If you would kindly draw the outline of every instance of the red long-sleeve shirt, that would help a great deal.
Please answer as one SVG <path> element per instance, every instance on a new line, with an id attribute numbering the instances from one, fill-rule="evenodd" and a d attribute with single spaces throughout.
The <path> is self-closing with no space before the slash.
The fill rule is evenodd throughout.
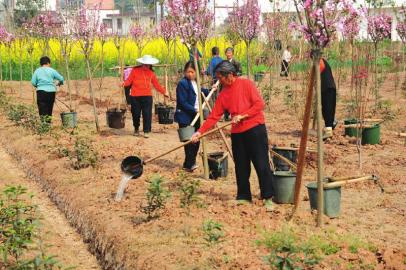
<path id="1" fill-rule="evenodd" d="M 226 109 L 232 116 L 241 115 L 246 115 L 249 116 L 237 124 L 232 124 L 231 133 L 242 133 L 260 124 L 265 124 L 265 117 L 263 111 L 265 104 L 260 94 L 253 83 L 253 82 L 247 79 L 238 78 L 229 86 L 224 86 L 216 101 L 212 112 L 199 130 L 200 133 L 205 133 L 215 125 L 222 116 Z"/>
<path id="2" fill-rule="evenodd" d="M 124 87 L 127 87 L 131 85 L 131 89 L 130 94 L 132 96 L 152 96 L 151 83 L 157 91 L 161 92 L 159 93 L 165 94 L 166 90 L 160 85 L 154 72 L 145 66 L 141 66 L 133 68 L 128 78 L 124 83 Z"/>

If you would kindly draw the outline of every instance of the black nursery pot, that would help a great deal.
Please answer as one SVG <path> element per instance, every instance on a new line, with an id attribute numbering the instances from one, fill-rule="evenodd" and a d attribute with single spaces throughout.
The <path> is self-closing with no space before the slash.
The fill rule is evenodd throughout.
<path id="1" fill-rule="evenodd" d="M 126 110 L 124 109 L 119 109 L 115 108 L 113 109 L 109 109 L 106 113 L 106 117 L 108 126 L 111 128 L 117 129 L 121 129 L 125 127 L 125 114 Z"/>
<path id="2" fill-rule="evenodd" d="M 173 124 L 175 111 L 174 107 L 168 106 L 161 106 L 163 107 L 158 107 L 158 120 L 159 124 Z"/>

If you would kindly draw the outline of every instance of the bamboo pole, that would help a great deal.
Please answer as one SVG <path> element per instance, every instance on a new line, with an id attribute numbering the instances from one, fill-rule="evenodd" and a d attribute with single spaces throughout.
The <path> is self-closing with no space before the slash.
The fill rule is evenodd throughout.
<path id="1" fill-rule="evenodd" d="M 201 93 L 200 74 L 200 70 L 198 64 L 196 55 L 198 54 L 197 48 L 195 44 L 192 48 L 193 49 L 193 53 L 195 54 L 193 58 L 196 72 L 196 78 L 198 91 L 199 107 L 200 120 L 200 124 L 203 125 L 204 119 L 203 113 L 202 98 Z M 206 141 L 203 137 L 201 141 L 203 153 L 204 178 L 209 180 L 209 169 L 208 165 L 207 152 Z"/>
<path id="2" fill-rule="evenodd" d="M 299 199 L 300 191 L 301 187 L 304 168 L 305 156 L 307 145 L 308 132 L 309 128 L 310 121 L 311 111 L 313 96 L 314 83 L 315 75 L 315 68 L 316 67 L 312 66 L 309 79 L 308 86 L 308 91 L 306 101 L 302 130 L 302 134 L 300 144 L 298 156 L 298 160 L 297 169 L 294 198 L 294 205 L 292 217 L 296 211 L 299 205 L 300 200 Z"/>
<path id="3" fill-rule="evenodd" d="M 215 88 L 217 88 L 219 84 L 219 82 L 217 82 L 213 87 L 209 94 L 207 95 L 206 99 L 207 101 L 210 100 L 211 97 L 214 93 L 216 91 Z M 200 113 L 198 113 L 193 120 L 190 125 L 190 126 L 194 126 L 195 124 L 198 120 L 200 116 Z M 206 106 L 206 103 L 204 103 L 202 104 L 203 110 Z"/>
<path id="4" fill-rule="evenodd" d="M 148 159 L 143 162 L 144 165 L 153 161 L 170 153 L 187 145 L 193 143 L 190 139 L 189 141 L 183 143 L 165 152 L 154 157 Z M 218 131 L 219 130 L 231 125 L 232 125 L 232 122 L 231 122 L 229 123 L 228 123 L 218 127 L 206 132 L 207 133 L 202 134 L 199 136 L 199 140 L 203 140 L 203 138 Z"/>
<path id="5" fill-rule="evenodd" d="M 317 226 L 320 227 L 322 226 L 322 218 L 324 206 L 324 194 L 323 183 L 324 175 L 323 148 L 322 120 L 321 97 L 320 70 L 320 66 L 321 52 L 319 49 L 314 51 L 314 61 L 313 63 L 316 75 L 316 79 L 315 84 L 316 82 L 317 112 L 317 148 L 318 152 L 317 167 L 317 189 L 318 193 L 317 200 L 318 205 L 317 220 Z"/>

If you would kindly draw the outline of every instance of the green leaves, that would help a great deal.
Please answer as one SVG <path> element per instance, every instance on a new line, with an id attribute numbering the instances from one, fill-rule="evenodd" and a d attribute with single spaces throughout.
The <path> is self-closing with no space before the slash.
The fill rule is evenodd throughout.
<path id="1" fill-rule="evenodd" d="M 221 238 L 224 237 L 224 234 L 222 230 L 224 226 L 216 221 L 209 219 L 211 220 L 206 220 L 203 224 L 202 228 L 204 233 L 205 234 L 204 239 L 209 245 L 214 243 L 218 243 Z"/>
<path id="2" fill-rule="evenodd" d="M 18 261 L 22 254 L 27 251 L 29 247 L 33 242 L 35 231 L 37 227 L 36 216 L 36 207 L 25 202 L 21 197 L 27 193 L 26 188 L 19 186 L 9 186 L 4 190 L 0 200 L 0 251 L 4 261 L 7 265 L 10 256 L 14 261 Z"/>
<path id="3" fill-rule="evenodd" d="M 157 174 L 158 175 L 153 175 L 149 181 L 149 186 L 146 193 L 147 201 L 147 205 L 141 207 L 141 211 L 147 215 L 147 220 L 151 220 L 151 219 L 159 217 L 160 211 L 165 208 L 166 201 L 170 197 L 170 193 L 168 189 L 164 185 L 164 178 Z"/>

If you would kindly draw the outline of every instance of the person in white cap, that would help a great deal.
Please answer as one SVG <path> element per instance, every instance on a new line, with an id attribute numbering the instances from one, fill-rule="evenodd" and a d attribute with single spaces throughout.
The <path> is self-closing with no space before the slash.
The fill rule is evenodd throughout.
<path id="1" fill-rule="evenodd" d="M 155 74 L 152 69 L 152 65 L 159 63 L 159 60 L 149 55 L 145 55 L 137 60 L 141 65 L 133 68 L 128 78 L 124 81 L 123 86 L 127 87 L 131 86 L 130 95 L 131 110 L 132 114 L 134 130 L 134 135 L 139 137 L 140 118 L 142 112 L 144 137 L 148 138 L 151 131 L 152 115 L 152 105 L 153 103 L 151 85 L 153 85 L 155 89 L 161 93 L 166 97 L 169 97 L 167 90 L 160 85 Z"/>

